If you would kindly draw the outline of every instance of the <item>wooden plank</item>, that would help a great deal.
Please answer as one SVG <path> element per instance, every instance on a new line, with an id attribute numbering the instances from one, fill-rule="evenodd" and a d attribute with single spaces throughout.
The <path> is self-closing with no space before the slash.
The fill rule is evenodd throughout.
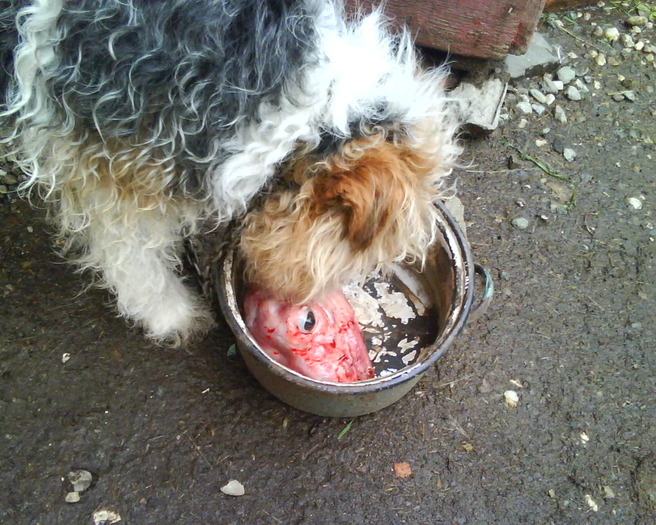
<path id="1" fill-rule="evenodd" d="M 599 0 L 546 0 L 545 11 L 554 11 L 572 9 L 596 4 Z"/>
<path id="2" fill-rule="evenodd" d="M 505 57 L 508 53 L 523 54 L 536 27 L 546 0 L 387 0 L 384 4 L 385 11 L 394 22 L 407 25 L 416 37 L 418 45 L 445 51 L 458 55 L 499 59 Z M 381 0 L 346 0 L 347 10 L 353 11 L 359 6 L 364 8 L 365 12 L 373 6 L 379 4 Z"/>

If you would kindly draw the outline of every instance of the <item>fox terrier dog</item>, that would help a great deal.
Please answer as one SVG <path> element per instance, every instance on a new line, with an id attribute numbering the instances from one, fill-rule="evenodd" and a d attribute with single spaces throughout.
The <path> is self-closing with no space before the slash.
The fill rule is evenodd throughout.
<path id="1" fill-rule="evenodd" d="M 209 221 L 219 225 L 234 221 L 239 227 L 238 246 L 248 280 L 294 302 L 304 302 L 363 276 L 391 261 L 422 260 L 435 235 L 435 202 L 446 190 L 445 180 L 461 151 L 455 138 L 457 126 L 445 93 L 446 69 L 422 69 L 408 31 L 391 32 L 380 9 L 348 18 L 337 0 L 10 0 L 0 15 L 0 124 L 11 131 L 4 140 L 28 178 L 22 188 L 36 190 L 49 204 L 70 259 L 97 273 L 100 283 L 114 294 L 120 314 L 140 325 L 153 340 L 182 340 L 208 326 L 211 317 L 202 301 L 185 282 L 180 270 L 183 240 Z"/>

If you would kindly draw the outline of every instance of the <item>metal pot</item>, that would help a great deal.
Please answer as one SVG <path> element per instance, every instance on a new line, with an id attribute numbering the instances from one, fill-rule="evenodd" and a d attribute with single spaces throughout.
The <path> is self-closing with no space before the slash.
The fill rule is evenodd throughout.
<path id="1" fill-rule="evenodd" d="M 479 315 L 488 305 L 492 295 L 492 283 L 489 273 L 483 268 L 474 264 L 468 243 L 457 223 L 442 203 L 436 203 L 439 213 L 437 220 L 438 236 L 423 268 L 408 265 L 399 269 L 405 274 L 412 274 L 418 284 L 429 297 L 437 313 L 431 342 L 419 350 L 413 363 L 389 375 L 355 383 L 332 383 L 313 380 L 283 366 L 269 358 L 258 346 L 246 327 L 240 307 L 243 290 L 240 265 L 235 251 L 227 252 L 217 266 L 215 279 L 220 306 L 224 316 L 237 339 L 238 347 L 248 368 L 265 389 L 287 404 L 313 414 L 335 417 L 352 417 L 374 412 L 390 405 L 405 395 L 418 382 L 421 377 L 446 351 L 461 331 L 472 311 L 475 272 L 482 274 L 485 280 L 485 294 L 474 312 Z"/>

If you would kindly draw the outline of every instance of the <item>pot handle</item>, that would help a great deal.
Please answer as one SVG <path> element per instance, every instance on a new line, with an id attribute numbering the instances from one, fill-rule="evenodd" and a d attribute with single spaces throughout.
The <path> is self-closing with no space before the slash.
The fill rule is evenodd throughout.
<path id="1" fill-rule="evenodd" d="M 483 278 L 484 286 L 483 295 L 476 305 L 473 306 L 469 316 L 469 321 L 476 321 L 486 312 L 492 300 L 494 291 L 494 283 L 491 275 L 488 269 L 477 263 L 474 264 L 475 273 Z"/>

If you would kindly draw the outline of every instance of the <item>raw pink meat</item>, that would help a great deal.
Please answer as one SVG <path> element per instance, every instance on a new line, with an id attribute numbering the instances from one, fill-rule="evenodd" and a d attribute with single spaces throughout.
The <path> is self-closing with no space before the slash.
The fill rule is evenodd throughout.
<path id="1" fill-rule="evenodd" d="M 289 302 L 279 300 L 267 292 L 252 288 L 245 297 L 244 306 L 246 325 L 262 350 L 277 362 L 307 377 L 322 381 L 346 383 L 360 381 L 374 377 L 374 370 L 352 309 L 341 290 L 326 295 L 320 300 L 304 305 L 295 305 Z"/>

